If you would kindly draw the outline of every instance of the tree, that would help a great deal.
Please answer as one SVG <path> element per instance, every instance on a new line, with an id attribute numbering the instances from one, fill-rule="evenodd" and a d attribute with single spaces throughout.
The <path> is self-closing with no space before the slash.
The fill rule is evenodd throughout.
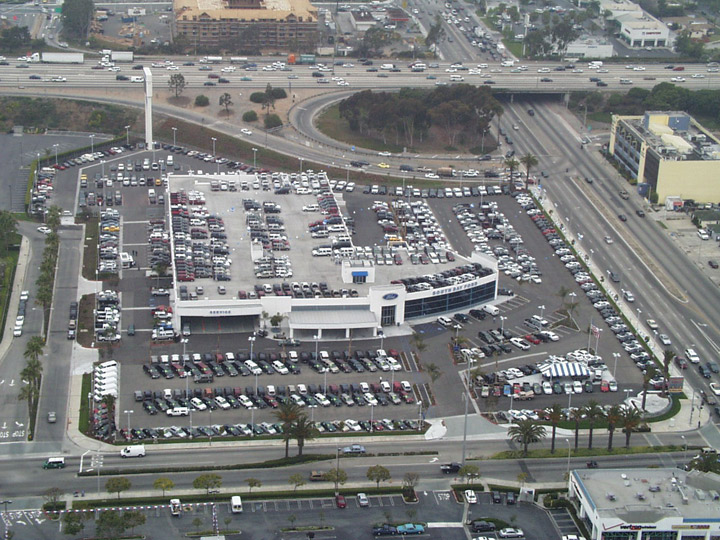
<path id="1" fill-rule="evenodd" d="M 580 424 L 584 417 L 584 409 L 581 407 L 577 407 L 570 411 L 570 418 L 574 423 L 574 448 L 577 452 L 579 443 L 579 428 Z"/>
<path id="2" fill-rule="evenodd" d="M 403 488 L 409 490 L 414 490 L 418 483 L 420 478 L 420 474 L 413 472 L 406 472 L 403 478 Z"/>
<path id="3" fill-rule="evenodd" d="M 518 168 L 520 164 L 516 159 L 511 157 L 504 160 L 504 164 L 505 168 L 509 169 L 509 185 L 512 186 L 514 185 L 514 173 Z"/>
<path id="4" fill-rule="evenodd" d="M 518 421 L 508 429 L 508 436 L 515 442 L 523 445 L 523 455 L 527 457 L 527 451 L 529 444 L 537 443 L 546 436 L 546 430 L 544 426 L 531 419 L 526 419 Z"/>
<path id="5" fill-rule="evenodd" d="M 690 32 L 686 30 L 680 33 L 676 38 L 675 43 L 675 48 L 677 52 L 683 55 L 688 56 L 694 59 L 701 59 L 704 54 L 704 45 L 701 41 L 693 40 L 690 36 Z"/>
<path id="6" fill-rule="evenodd" d="M 270 319 L 270 323 L 272 327 L 278 327 L 282 322 L 285 318 L 285 316 L 279 313 L 274 314 Z"/>
<path id="7" fill-rule="evenodd" d="M 270 83 L 268 83 L 265 90 L 262 102 L 262 109 L 266 111 L 266 116 L 269 115 L 271 107 L 274 111 L 275 107 L 275 96 L 273 92 L 273 89 Z"/>
<path id="8" fill-rule="evenodd" d="M 548 412 L 547 418 L 550 423 L 552 427 L 551 438 L 551 453 L 555 453 L 556 434 L 556 430 L 559 424 L 562 420 L 564 416 L 561 405 L 554 403 L 550 408 Z"/>
<path id="9" fill-rule="evenodd" d="M 604 417 L 603 409 L 599 405 L 595 400 L 590 400 L 584 409 L 585 415 L 589 423 L 589 435 L 588 448 L 591 449 L 592 447 L 594 426 L 596 422 Z"/>
<path id="10" fill-rule="evenodd" d="M 257 111 L 251 110 L 247 111 L 243 114 L 242 119 L 245 122 L 253 122 L 258 120 L 258 116 L 256 112 Z"/>
<path id="11" fill-rule="evenodd" d="M 334 483 L 335 487 L 335 492 L 339 491 L 338 490 L 338 485 L 343 485 L 347 480 L 347 473 L 341 469 L 333 468 L 323 475 L 325 481 Z"/>
<path id="12" fill-rule="evenodd" d="M 226 113 L 229 113 L 229 107 L 233 104 L 231 96 L 229 93 L 224 93 L 220 96 L 219 100 L 219 104 L 221 107 L 225 107 Z"/>
<path id="13" fill-rule="evenodd" d="M 174 482 L 170 478 L 164 477 L 159 477 L 154 481 L 153 486 L 156 489 L 162 490 L 162 496 L 165 497 L 166 491 L 170 491 L 175 487 Z"/>
<path id="14" fill-rule="evenodd" d="M 613 439 L 614 432 L 617 424 L 622 420 L 622 411 L 618 405 L 612 405 L 608 410 L 606 415 L 608 434 L 608 451 L 612 451 Z"/>
<path id="15" fill-rule="evenodd" d="M 251 493 L 252 489 L 257 487 L 258 488 L 262 486 L 262 482 L 258 479 L 254 478 L 248 478 L 244 481 L 248 484 L 249 489 L 249 493 Z"/>
<path id="16" fill-rule="evenodd" d="M 285 458 L 289 458 L 289 441 L 293 438 L 292 427 L 295 422 L 301 414 L 301 408 L 293 402 L 285 401 L 280 404 L 278 408 L 272 411 L 273 416 L 278 422 L 282 424 L 282 436 L 285 443 Z"/>
<path id="17" fill-rule="evenodd" d="M 657 375 L 657 371 L 654 366 L 655 365 L 649 364 L 643 372 L 643 381 L 641 410 L 644 411 L 646 410 L 646 404 L 647 394 L 649 387 L 649 382 Z"/>
<path id="18" fill-rule="evenodd" d="M 38 336 L 34 336 L 29 339 L 26 345 L 23 355 L 25 359 L 30 360 L 37 361 L 40 356 L 43 352 L 45 343 L 42 337 Z"/>
<path id="19" fill-rule="evenodd" d="M 146 515 L 137 509 L 136 511 L 127 511 L 123 513 L 122 517 L 125 528 L 131 530 L 131 533 L 134 533 L 134 528 L 145 524 L 146 520 Z"/>
<path id="20" fill-rule="evenodd" d="M 463 466 L 462 466 L 458 472 L 458 476 L 466 478 L 468 483 L 472 483 L 475 479 L 479 477 L 480 475 L 479 467 L 476 465 L 467 463 Z"/>
<path id="21" fill-rule="evenodd" d="M 87 38 L 89 28 L 94 9 L 94 4 L 92 0 L 68 0 L 62 4 L 62 12 L 61 12 L 63 31 L 72 37 L 82 40 Z"/>
<path id="22" fill-rule="evenodd" d="M 43 493 L 43 497 L 46 502 L 47 506 L 48 506 L 54 509 L 59 499 L 63 496 L 64 492 L 59 488 L 53 487 L 48 489 Z"/>
<path id="23" fill-rule="evenodd" d="M 280 117 L 276 114 L 267 114 L 264 120 L 264 125 L 266 129 L 273 129 L 282 126 L 282 121 Z"/>
<path id="24" fill-rule="evenodd" d="M 203 107 L 208 106 L 210 102 L 208 97 L 204 95 L 199 95 L 197 96 L 196 96 L 194 104 L 198 107 Z"/>
<path id="25" fill-rule="evenodd" d="M 431 26 L 425 39 L 426 46 L 432 47 L 435 52 L 436 57 L 437 55 L 437 45 L 443 40 L 445 36 L 445 32 L 442 19 L 439 15 L 435 17 L 435 22 Z"/>
<path id="26" fill-rule="evenodd" d="M 300 473 L 295 473 L 289 477 L 289 482 L 293 487 L 293 491 L 295 492 L 299 486 L 305 485 L 305 477 Z"/>
<path id="27" fill-rule="evenodd" d="M 621 424 L 625 433 L 626 442 L 625 447 L 630 448 L 630 440 L 633 430 L 639 426 L 642 420 L 641 414 L 638 410 L 631 406 L 626 406 L 621 415 Z"/>
<path id="28" fill-rule="evenodd" d="M 390 480 L 391 476 L 390 472 L 387 468 L 379 464 L 374 466 L 369 467 L 366 473 L 368 480 L 376 482 L 376 487 L 379 488 L 379 483 L 382 481 L 386 481 Z"/>
<path id="29" fill-rule="evenodd" d="M 56 205 L 52 205 L 48 210 L 45 219 L 46 224 L 52 231 L 56 233 L 59 228 L 61 221 L 61 217 L 62 209 Z"/>
<path id="30" fill-rule="evenodd" d="M 719 462 L 717 453 L 700 453 L 699 455 L 692 459 L 688 465 L 691 470 L 697 470 L 703 472 L 713 472 L 717 474 L 720 473 L 720 460 Z"/>
<path id="31" fill-rule="evenodd" d="M 64 524 L 63 533 L 72 536 L 79 534 L 85 527 L 82 513 L 67 512 L 63 516 L 63 522 Z"/>
<path id="32" fill-rule="evenodd" d="M 413 345 L 418 353 L 422 352 L 428 347 L 425 343 L 422 335 L 416 332 L 413 332 L 411 339 Z"/>
<path id="33" fill-rule="evenodd" d="M 444 374 L 435 363 L 429 363 L 425 365 L 425 369 L 427 372 L 432 382 L 433 383 Z"/>
<path id="34" fill-rule="evenodd" d="M 17 221 L 13 215 L 13 214 L 6 210 L 2 210 L 0 213 L 0 256 L 4 256 L 7 252 L 10 242 L 17 233 Z"/>
<path id="35" fill-rule="evenodd" d="M 170 76 L 168 81 L 168 85 L 170 89 L 175 93 L 175 97 L 178 97 L 183 91 L 186 85 L 185 77 L 180 73 L 175 73 Z"/>
<path id="36" fill-rule="evenodd" d="M 296 440 L 298 448 L 298 456 L 302 456 L 303 449 L 306 441 L 315 439 L 318 436 L 319 432 L 307 415 L 302 413 L 297 419 L 291 429 L 292 435 Z"/>
<path id="37" fill-rule="evenodd" d="M 197 477 L 193 480 L 193 488 L 198 489 L 206 489 L 206 496 L 210 491 L 212 489 L 218 489 L 222 484 L 222 479 L 220 475 L 214 474 L 204 474 Z"/>
<path id="38" fill-rule="evenodd" d="M 538 160 L 537 157 L 527 152 L 519 161 L 526 167 L 526 186 L 529 182 L 530 170 L 538 164 Z"/>
<path id="39" fill-rule="evenodd" d="M 668 387 L 670 374 L 670 365 L 675 357 L 676 355 L 674 351 L 670 349 L 663 350 L 663 364 L 662 362 L 663 370 L 663 375 L 664 379 L 663 386 L 663 395 L 667 395 L 668 391 Z"/>
<path id="40" fill-rule="evenodd" d="M 121 536 L 126 529 L 125 522 L 120 512 L 113 510 L 108 510 L 100 513 L 100 515 L 96 521 L 96 536 L 113 538 Z"/>
<path id="41" fill-rule="evenodd" d="M 105 488 L 108 493 L 118 493 L 118 500 L 120 497 L 120 492 L 126 491 L 130 489 L 132 484 L 131 484 L 130 480 L 124 477 L 117 477 L 108 479 L 105 485 Z"/>

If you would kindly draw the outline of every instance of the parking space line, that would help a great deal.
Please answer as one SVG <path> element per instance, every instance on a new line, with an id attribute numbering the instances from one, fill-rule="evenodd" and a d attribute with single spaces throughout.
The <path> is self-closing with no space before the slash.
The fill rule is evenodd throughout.
<path id="1" fill-rule="evenodd" d="M 433 490 L 433 497 L 435 498 L 436 504 L 440 505 L 444 503 L 450 502 L 450 492 L 446 490 Z"/>

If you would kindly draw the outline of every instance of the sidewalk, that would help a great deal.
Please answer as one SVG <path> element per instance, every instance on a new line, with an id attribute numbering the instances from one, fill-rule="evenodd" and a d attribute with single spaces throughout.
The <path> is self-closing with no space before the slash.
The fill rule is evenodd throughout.
<path id="1" fill-rule="evenodd" d="M 13 339 L 13 333 L 15 322 L 15 315 L 17 312 L 21 292 L 25 286 L 26 276 L 28 265 L 32 250 L 29 240 L 24 236 L 22 236 L 21 244 L 13 283 L 11 291 L 10 301 L 7 308 L 7 317 L 2 340 L 0 343 L 0 358 L 4 362 Z"/>

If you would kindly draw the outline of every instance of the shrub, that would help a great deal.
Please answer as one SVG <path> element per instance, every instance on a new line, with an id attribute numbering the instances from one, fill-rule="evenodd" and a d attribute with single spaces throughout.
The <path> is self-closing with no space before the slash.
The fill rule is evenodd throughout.
<path id="1" fill-rule="evenodd" d="M 277 114 L 271 114 L 265 117 L 265 129 L 271 129 L 277 127 L 282 126 L 282 121 Z"/>
<path id="2" fill-rule="evenodd" d="M 253 92 L 250 96 L 250 98 L 249 98 L 251 102 L 260 104 L 264 102 L 265 98 L 265 92 Z"/>
<path id="3" fill-rule="evenodd" d="M 195 100 L 195 106 L 202 107 L 208 106 L 210 102 L 208 97 L 204 95 L 198 95 Z"/>
<path id="4" fill-rule="evenodd" d="M 258 116 L 256 112 L 257 111 L 251 110 L 245 112 L 242 117 L 242 120 L 246 122 L 253 122 L 258 120 Z"/>
<path id="5" fill-rule="evenodd" d="M 272 96 L 276 99 L 282 99 L 287 98 L 287 94 L 285 90 L 282 88 L 273 88 L 272 91 Z"/>

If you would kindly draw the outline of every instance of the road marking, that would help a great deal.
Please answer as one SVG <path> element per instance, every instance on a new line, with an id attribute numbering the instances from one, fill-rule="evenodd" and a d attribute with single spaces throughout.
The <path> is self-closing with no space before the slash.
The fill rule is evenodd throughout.
<path id="1" fill-rule="evenodd" d="M 462 522 L 427 522 L 427 528 L 461 528 L 464 526 Z"/>

